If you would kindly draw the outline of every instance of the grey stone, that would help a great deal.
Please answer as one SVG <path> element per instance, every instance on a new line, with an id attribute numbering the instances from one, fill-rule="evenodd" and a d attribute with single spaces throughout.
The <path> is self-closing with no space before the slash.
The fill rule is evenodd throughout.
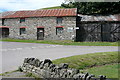
<path id="1" fill-rule="evenodd" d="M 48 65 L 52 64 L 52 61 L 49 59 L 45 59 L 43 64 L 49 63 L 48 64 Z"/>
<path id="2" fill-rule="evenodd" d="M 69 65 L 66 63 L 61 63 L 59 66 L 60 69 L 67 69 Z"/>
<path id="3" fill-rule="evenodd" d="M 43 69 L 44 65 L 45 64 L 41 63 L 40 68 L 41 69 Z"/>
<path id="4" fill-rule="evenodd" d="M 50 64 L 49 68 L 51 69 L 55 67 L 57 65 L 53 64 Z"/>
<path id="5" fill-rule="evenodd" d="M 34 64 L 34 66 L 39 67 L 41 63 L 38 59 L 35 59 Z"/>
<path id="6" fill-rule="evenodd" d="M 106 80 L 106 76 L 103 75 L 99 75 L 100 79 L 101 80 Z"/>

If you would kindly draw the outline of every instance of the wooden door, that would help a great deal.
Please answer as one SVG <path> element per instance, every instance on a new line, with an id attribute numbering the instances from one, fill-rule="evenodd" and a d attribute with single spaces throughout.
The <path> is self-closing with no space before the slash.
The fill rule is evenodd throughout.
<path id="1" fill-rule="evenodd" d="M 37 28 L 37 40 L 44 40 L 44 28 Z"/>
<path id="2" fill-rule="evenodd" d="M 110 41 L 110 25 L 106 23 L 107 24 L 103 23 L 105 24 L 101 24 L 101 41 Z"/>

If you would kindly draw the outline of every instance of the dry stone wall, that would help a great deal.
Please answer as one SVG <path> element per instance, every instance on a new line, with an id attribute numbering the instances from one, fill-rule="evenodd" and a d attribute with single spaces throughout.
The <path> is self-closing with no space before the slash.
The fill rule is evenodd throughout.
<path id="1" fill-rule="evenodd" d="M 47 80 L 51 79 L 62 80 L 66 79 L 71 80 L 109 80 L 105 78 L 107 77 L 102 75 L 97 78 L 95 78 L 95 75 L 87 73 L 79 73 L 81 72 L 77 69 L 73 69 L 68 67 L 70 66 L 66 63 L 64 63 L 57 65 L 53 64 L 51 60 L 47 59 L 43 60 L 45 61 L 40 61 L 39 59 L 31 58 L 25 58 L 23 65 L 21 66 L 21 70 L 26 73 L 32 73 L 38 76 L 40 77 L 38 78 L 42 78 Z"/>

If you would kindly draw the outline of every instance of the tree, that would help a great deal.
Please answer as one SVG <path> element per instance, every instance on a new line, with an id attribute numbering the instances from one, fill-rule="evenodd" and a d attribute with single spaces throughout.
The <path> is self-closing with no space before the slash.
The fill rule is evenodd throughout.
<path id="1" fill-rule="evenodd" d="M 120 13 L 120 2 L 70 2 L 66 4 L 64 3 L 62 3 L 61 6 L 67 8 L 78 8 L 78 13 L 85 14 L 115 14 Z"/>

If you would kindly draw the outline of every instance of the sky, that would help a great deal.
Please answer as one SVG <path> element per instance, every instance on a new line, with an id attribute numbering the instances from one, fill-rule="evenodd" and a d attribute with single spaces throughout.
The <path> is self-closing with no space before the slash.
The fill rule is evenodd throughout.
<path id="1" fill-rule="evenodd" d="M 25 10 L 33 10 L 43 8 L 56 6 L 60 6 L 63 1 L 64 3 L 64 0 L 0 0 L 0 12 L 8 11 L 12 11 Z"/>

